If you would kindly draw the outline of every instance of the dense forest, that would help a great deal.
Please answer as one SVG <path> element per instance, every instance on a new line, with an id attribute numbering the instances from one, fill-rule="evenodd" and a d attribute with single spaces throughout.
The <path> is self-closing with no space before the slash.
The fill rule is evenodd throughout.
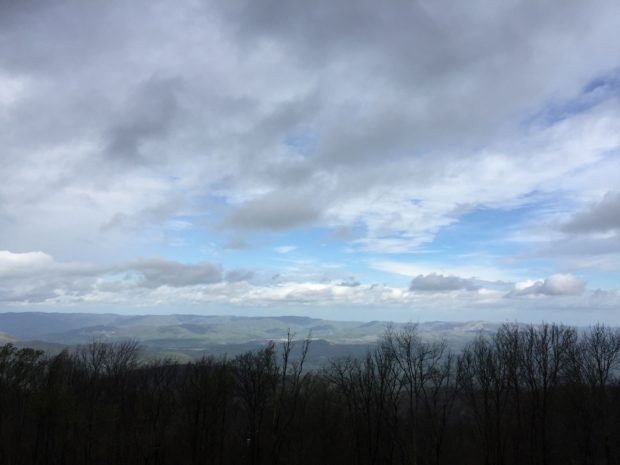
<path id="1" fill-rule="evenodd" d="M 360 465 L 407 464 L 533 464 L 620 464 L 620 389 L 617 372 L 620 356 L 620 332 L 600 324 L 584 331 L 546 323 L 538 326 L 503 325 L 495 334 L 475 338 L 460 354 L 453 353 L 446 344 L 421 341 L 414 327 L 403 330 L 387 330 L 379 344 L 360 359 L 336 358 L 320 371 L 303 370 L 304 356 L 313 347 L 309 341 L 288 340 L 231 358 L 204 358 L 185 365 L 167 360 L 142 362 L 136 342 L 113 343 L 94 342 L 53 356 L 31 349 L 18 349 L 10 344 L 0 347 L 0 464 L 9 464 L 322 464 Z"/>

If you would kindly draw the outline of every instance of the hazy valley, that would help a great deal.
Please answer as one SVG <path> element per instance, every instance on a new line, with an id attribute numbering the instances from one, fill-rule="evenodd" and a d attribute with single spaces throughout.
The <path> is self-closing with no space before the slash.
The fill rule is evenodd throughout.
<path id="1" fill-rule="evenodd" d="M 177 360 L 188 360 L 206 355 L 231 356 L 262 347 L 269 342 L 285 339 L 290 329 L 295 339 L 311 338 L 312 342 L 308 357 L 308 365 L 315 367 L 322 365 L 331 358 L 350 355 L 355 356 L 361 355 L 381 337 L 389 327 L 401 328 L 409 324 L 380 321 L 363 322 L 326 320 L 295 316 L 261 317 L 248 317 L 205 315 L 136 315 L 26 312 L 22 313 L 0 313 L 0 343 L 10 342 L 20 346 L 34 347 L 54 352 L 67 347 L 96 341 L 111 342 L 135 339 L 148 357 L 171 357 Z M 446 340 L 451 347 L 458 350 L 480 333 L 493 333 L 500 324 L 478 321 L 466 322 L 428 322 L 416 324 L 422 339 L 429 341 Z"/>

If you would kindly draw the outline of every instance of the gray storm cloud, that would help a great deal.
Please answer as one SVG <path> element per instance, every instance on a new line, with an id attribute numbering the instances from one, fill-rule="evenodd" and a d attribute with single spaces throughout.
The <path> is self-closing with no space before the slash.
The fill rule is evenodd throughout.
<path id="1" fill-rule="evenodd" d="M 152 158 L 158 154 L 154 148 L 173 128 L 174 119 L 179 110 L 176 89 L 182 84 L 177 80 L 152 78 L 142 83 L 128 100 L 125 107 L 119 113 L 118 120 L 113 122 L 105 135 L 107 140 L 104 153 L 113 160 L 131 164 L 153 162 Z"/>
<path id="2" fill-rule="evenodd" d="M 470 291 L 479 289 L 479 288 L 472 279 L 465 279 L 455 276 L 445 276 L 440 274 L 432 273 L 427 275 L 419 275 L 412 280 L 409 287 L 410 291 L 433 292 L 448 292 L 458 290 L 468 290 Z"/>
<path id="3" fill-rule="evenodd" d="M 620 193 L 616 191 L 608 191 L 599 202 L 593 203 L 578 211 L 567 221 L 559 227 L 564 236 L 544 246 L 538 252 L 538 256 L 557 257 L 566 257 L 573 260 L 579 260 L 585 263 L 590 267 L 597 267 L 603 269 L 610 269 L 616 263 L 620 263 Z"/>
<path id="4" fill-rule="evenodd" d="M 604 233 L 612 231 L 620 232 L 620 192 L 608 192 L 599 203 L 592 205 L 589 209 L 579 212 L 568 222 L 563 227 L 564 231 L 570 233 Z"/>
<path id="5" fill-rule="evenodd" d="M 281 190 L 281 191 L 273 192 L 252 201 L 246 203 L 236 209 L 225 219 L 223 226 L 238 229 L 287 229 L 310 225 L 320 219 L 321 211 L 321 205 L 307 194 L 294 191 Z"/>
<path id="6" fill-rule="evenodd" d="M 228 271 L 225 275 L 225 280 L 228 282 L 239 282 L 248 281 L 254 277 L 255 273 L 251 270 L 239 269 Z"/>
<path id="7" fill-rule="evenodd" d="M 128 271 L 137 273 L 142 276 L 138 281 L 138 285 L 150 288 L 156 288 L 162 286 L 179 287 L 217 283 L 223 280 L 222 266 L 204 262 L 193 264 L 186 264 L 158 258 L 152 259 L 146 259 L 130 263 L 123 267 Z"/>
<path id="8" fill-rule="evenodd" d="M 155 289 L 162 287 L 178 288 L 216 284 L 226 280 L 231 282 L 246 281 L 252 278 L 254 271 L 236 269 L 230 270 L 225 274 L 221 265 L 206 262 L 192 263 L 185 263 L 159 258 L 147 258 L 114 265 L 100 265 L 55 261 L 53 257 L 41 252 L 14 253 L 0 250 L 0 301 L 17 302 L 21 301 L 36 302 L 42 301 L 63 295 L 73 296 L 77 298 L 102 290 L 120 293 L 136 288 Z"/>

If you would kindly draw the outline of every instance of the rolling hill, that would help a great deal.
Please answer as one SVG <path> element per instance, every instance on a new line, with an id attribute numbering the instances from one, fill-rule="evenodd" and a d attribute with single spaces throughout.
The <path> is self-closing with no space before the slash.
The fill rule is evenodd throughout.
<path id="1" fill-rule="evenodd" d="M 312 343 L 309 357 L 312 365 L 323 363 L 331 357 L 361 354 L 381 337 L 389 326 L 399 329 L 406 325 L 379 321 L 364 322 L 324 320 L 298 316 L 250 317 L 207 315 L 132 315 L 65 313 L 24 312 L 20 313 L 0 313 L 0 331 L 8 334 L 0 334 L 0 342 L 16 342 L 19 338 L 19 344 L 58 350 L 68 345 L 84 344 L 94 340 L 112 342 L 130 339 L 136 340 L 149 352 L 186 359 L 204 355 L 224 355 L 231 356 L 264 346 L 268 341 L 279 341 L 285 338 L 290 330 L 296 340 L 311 337 Z M 457 350 L 478 334 L 495 331 L 499 324 L 476 321 L 463 323 L 445 322 L 429 322 L 416 325 L 420 335 L 425 340 L 445 340 Z"/>

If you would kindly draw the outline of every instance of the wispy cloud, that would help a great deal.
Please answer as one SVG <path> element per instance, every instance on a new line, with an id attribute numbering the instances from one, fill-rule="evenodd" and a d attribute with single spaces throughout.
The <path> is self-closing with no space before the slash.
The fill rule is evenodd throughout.
<path id="1" fill-rule="evenodd" d="M 291 252 L 297 249 L 297 247 L 296 246 L 288 245 L 282 245 L 284 246 L 279 246 L 274 249 L 277 253 L 282 254 L 286 254 Z"/>

